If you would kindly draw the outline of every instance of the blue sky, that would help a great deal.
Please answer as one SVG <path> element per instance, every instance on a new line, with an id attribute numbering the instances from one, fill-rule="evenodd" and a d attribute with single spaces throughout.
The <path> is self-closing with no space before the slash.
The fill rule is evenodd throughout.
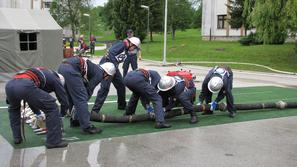
<path id="1" fill-rule="evenodd" d="M 104 3 L 107 3 L 108 0 L 92 0 L 95 7 L 96 6 L 104 6 Z"/>

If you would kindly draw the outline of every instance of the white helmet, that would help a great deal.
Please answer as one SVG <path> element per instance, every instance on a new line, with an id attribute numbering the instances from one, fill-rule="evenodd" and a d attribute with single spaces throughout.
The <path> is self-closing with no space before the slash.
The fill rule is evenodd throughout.
<path id="1" fill-rule="evenodd" d="M 176 82 L 176 80 L 172 77 L 168 76 L 165 76 L 161 77 L 161 78 L 157 86 L 160 91 L 166 91 L 170 89 L 175 86 Z"/>
<path id="2" fill-rule="evenodd" d="M 220 77 L 216 76 L 212 77 L 208 83 L 208 87 L 209 91 L 213 92 L 211 93 L 216 93 L 220 91 L 220 90 L 223 86 L 223 81 Z"/>
<path id="3" fill-rule="evenodd" d="M 116 69 L 114 64 L 110 62 L 106 62 L 100 65 L 100 66 L 107 74 L 112 76 L 113 75 L 116 73 Z"/>
<path id="4" fill-rule="evenodd" d="M 65 84 L 65 78 L 62 76 L 64 75 L 62 75 L 58 73 L 57 72 L 58 78 L 59 76 L 60 81 L 64 87 Z"/>
<path id="5" fill-rule="evenodd" d="M 135 37 L 128 38 L 129 41 L 137 47 L 139 48 L 140 47 L 140 43 L 141 43 L 140 39 L 136 37 Z"/>

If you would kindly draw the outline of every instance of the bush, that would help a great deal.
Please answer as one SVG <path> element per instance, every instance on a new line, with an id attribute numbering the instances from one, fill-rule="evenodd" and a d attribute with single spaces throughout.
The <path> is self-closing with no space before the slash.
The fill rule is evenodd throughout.
<path id="1" fill-rule="evenodd" d="M 248 36 L 244 37 L 242 37 L 239 41 L 242 45 L 247 46 L 248 46 L 252 43 L 252 39 Z"/>
<path id="2" fill-rule="evenodd" d="M 242 45 L 247 46 L 251 45 L 252 44 L 256 45 L 263 44 L 263 41 L 262 41 L 257 33 L 253 33 L 251 32 L 248 36 L 242 37 L 239 41 Z"/>
<path id="3" fill-rule="evenodd" d="M 252 44 L 259 45 L 259 44 L 263 44 L 263 40 L 261 39 L 260 38 L 258 33 L 254 33 L 252 31 L 249 35 L 249 36 L 252 40 Z"/>

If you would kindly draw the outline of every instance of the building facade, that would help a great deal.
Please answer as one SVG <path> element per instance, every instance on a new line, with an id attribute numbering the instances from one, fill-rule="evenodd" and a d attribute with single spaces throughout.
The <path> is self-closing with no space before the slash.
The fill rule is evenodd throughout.
<path id="1" fill-rule="evenodd" d="M 231 2 L 228 0 L 203 0 L 202 19 L 202 36 L 204 40 L 236 40 L 245 35 L 245 30 L 243 27 L 239 29 L 233 29 L 228 22 L 228 18 L 230 18 L 229 12 L 227 6 Z M 247 34 L 251 33 L 247 30 Z"/>
<path id="2" fill-rule="evenodd" d="M 31 9 L 48 10 L 49 9 L 53 0 L 0 0 L 0 7 L 5 8 L 14 8 L 27 9 Z"/>

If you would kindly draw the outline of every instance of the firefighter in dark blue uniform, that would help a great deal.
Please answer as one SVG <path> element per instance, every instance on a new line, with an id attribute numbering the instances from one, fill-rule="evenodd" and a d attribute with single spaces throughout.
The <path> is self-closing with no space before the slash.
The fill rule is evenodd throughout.
<path id="1" fill-rule="evenodd" d="M 21 114 L 20 110 L 21 104 L 21 100 L 25 101 L 32 107 L 36 109 L 41 110 L 45 113 L 46 117 L 46 125 L 48 132 L 47 131 L 46 148 L 52 148 L 65 147 L 69 144 L 62 140 L 61 124 L 59 110 L 54 97 L 49 94 L 49 92 L 55 92 L 55 93 L 61 104 L 62 112 L 66 111 L 68 107 L 67 95 L 57 73 L 53 71 L 46 69 L 42 67 L 36 67 L 20 72 L 14 76 L 14 78 L 7 83 L 5 88 L 7 97 L 7 102 L 9 105 L 8 109 L 10 122 L 13 133 L 14 141 L 15 144 L 19 144 L 22 142 L 21 131 Z"/>
<path id="2" fill-rule="evenodd" d="M 100 133 L 102 130 L 99 128 L 97 128 L 90 123 L 90 114 L 88 110 L 88 105 L 87 103 L 93 92 L 96 86 L 103 80 L 108 80 L 115 72 L 115 66 L 111 63 L 104 63 L 99 66 L 93 63 L 89 60 L 85 60 L 83 57 L 74 56 L 63 61 L 58 70 L 60 74 L 64 75 L 65 81 L 65 85 L 68 96 L 70 107 L 71 110 L 74 104 L 75 113 L 72 113 L 73 117 L 70 121 L 70 126 L 74 127 L 75 126 L 80 126 L 85 133 L 93 134 Z"/>
<path id="3" fill-rule="evenodd" d="M 138 68 L 138 64 L 137 59 L 141 60 L 141 50 L 139 49 L 135 49 L 134 51 L 129 53 L 129 54 L 125 60 L 123 64 L 123 77 L 125 77 L 128 71 L 129 67 L 130 63 L 131 65 L 132 70 L 136 70 Z M 127 38 L 130 38 L 134 36 L 134 33 L 132 29 L 128 29 L 127 32 Z"/>
<path id="4" fill-rule="evenodd" d="M 119 63 L 123 62 L 127 58 L 127 54 L 139 48 L 140 44 L 140 40 L 136 37 L 131 37 L 131 38 L 123 40 L 124 41 L 119 41 L 112 46 L 109 50 L 106 56 L 104 56 L 101 60 L 99 64 L 105 63 L 106 62 L 110 62 L 114 64 L 116 68 L 116 72 L 114 76 L 109 80 L 105 80 L 101 82 L 101 87 L 98 92 L 97 95 L 94 106 L 93 105 L 92 111 L 99 113 L 100 110 L 109 92 L 111 82 L 113 83 L 117 91 L 118 101 L 117 99 L 118 105 L 118 109 L 123 110 L 126 108 L 126 96 L 125 98 L 126 93 L 125 86 L 123 82 L 123 78 L 118 68 L 119 64 Z"/>
<path id="5" fill-rule="evenodd" d="M 204 80 L 202 84 L 202 88 L 199 97 L 199 101 L 197 105 L 202 104 L 204 100 L 207 104 L 211 102 L 211 106 L 210 111 L 211 112 L 206 112 L 202 114 L 213 114 L 213 112 L 218 106 L 218 102 L 221 101 L 226 95 L 227 108 L 230 117 L 235 117 L 236 113 L 236 109 L 234 105 L 234 99 L 232 94 L 233 80 L 233 73 L 230 67 L 224 66 L 220 67 L 216 66 L 209 71 Z M 212 99 L 212 94 L 214 93 L 218 93 L 218 95 L 214 101 L 212 103 L 211 101 Z"/>
<path id="6" fill-rule="evenodd" d="M 151 70 L 137 69 L 137 70 L 129 72 L 124 79 L 124 82 L 127 87 L 133 92 L 128 104 L 125 115 L 130 115 L 134 114 L 136 109 L 139 98 L 143 99 L 143 104 L 146 109 L 150 103 L 148 102 L 152 102 L 153 104 L 156 121 L 155 128 L 169 128 L 172 126 L 170 125 L 165 123 L 164 116 L 164 112 L 162 106 L 162 100 L 160 96 L 157 92 L 157 88 L 156 87 L 159 82 L 160 78 L 160 75 L 155 71 Z"/>
<path id="7" fill-rule="evenodd" d="M 158 85 L 158 89 L 160 90 L 159 94 L 160 94 L 163 100 L 163 106 L 165 107 L 165 111 L 168 111 L 177 106 L 180 104 L 183 106 L 184 110 L 186 110 L 190 112 L 191 118 L 190 123 L 193 124 L 198 122 L 198 119 L 196 114 L 194 110 L 194 106 L 193 105 L 196 93 L 196 88 L 194 83 L 193 80 L 189 80 L 185 78 L 183 78 L 179 76 L 163 76 L 160 80 L 159 84 Z"/>

